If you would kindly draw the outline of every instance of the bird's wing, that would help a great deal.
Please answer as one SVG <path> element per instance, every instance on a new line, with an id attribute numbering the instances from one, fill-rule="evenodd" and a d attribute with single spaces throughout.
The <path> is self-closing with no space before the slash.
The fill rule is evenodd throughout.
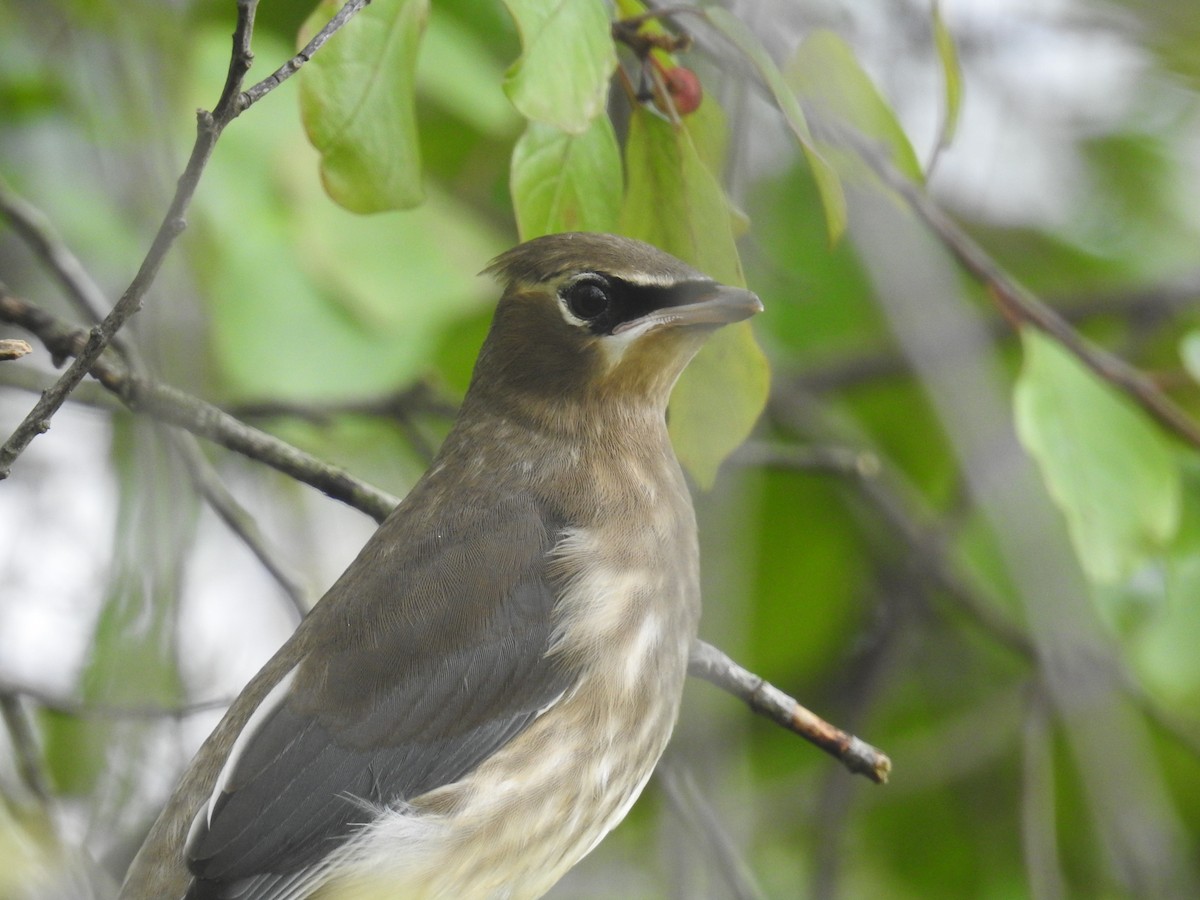
<path id="1" fill-rule="evenodd" d="M 188 865 L 197 877 L 190 897 L 242 896 L 251 883 L 254 897 L 288 897 L 289 875 L 310 867 L 347 839 L 381 807 L 399 803 L 458 780 L 520 732 L 573 684 L 572 673 L 547 654 L 553 635 L 556 590 L 547 571 L 547 559 L 560 527 L 529 501 L 516 498 L 479 511 L 459 510 L 451 533 L 438 526 L 417 535 L 421 517 L 393 517 L 378 533 L 296 633 L 304 652 L 300 662 L 259 705 L 232 750 L 208 805 L 197 814 L 188 843 Z"/>

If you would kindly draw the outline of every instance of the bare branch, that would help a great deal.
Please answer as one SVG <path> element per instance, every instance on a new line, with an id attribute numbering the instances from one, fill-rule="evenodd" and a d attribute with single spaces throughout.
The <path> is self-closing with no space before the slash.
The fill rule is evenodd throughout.
<path id="1" fill-rule="evenodd" d="M 1011 276 L 954 222 L 928 195 L 923 188 L 912 183 L 864 139 L 847 133 L 846 137 L 887 186 L 902 196 L 912 210 L 941 241 L 962 267 L 982 284 L 999 310 L 1014 327 L 1025 325 L 1032 326 L 1056 340 L 1098 376 L 1127 394 L 1162 425 L 1194 447 L 1200 448 L 1200 424 L 1160 390 L 1152 379 L 1116 356 L 1091 343 L 1069 324 L 1064 317 L 1049 307 Z"/>
<path id="2" fill-rule="evenodd" d="M 197 115 L 197 136 L 185 169 L 178 182 L 176 191 L 142 264 L 126 291 L 99 324 L 91 329 L 85 344 L 76 354 L 75 360 L 52 387 L 44 393 L 0 449 L 0 480 L 7 478 L 12 464 L 36 436 L 48 430 L 53 416 L 89 371 L 129 318 L 140 309 L 143 298 L 155 279 L 167 253 L 186 226 L 184 217 L 217 141 L 226 126 L 257 99 L 269 91 L 274 85 L 266 86 L 254 97 L 243 95 L 241 86 L 253 60 L 251 41 L 258 0 L 238 0 L 232 52 L 225 84 L 218 102 L 211 112 L 200 110 Z M 355 13 L 366 4 L 367 0 L 351 0 L 304 51 L 310 56 Z"/>
<path id="3" fill-rule="evenodd" d="M 239 96 L 239 112 L 243 111 L 288 79 L 306 63 L 310 61 L 312 57 L 334 33 L 344 26 L 352 17 L 369 4 L 372 0 L 348 0 L 335 16 L 294 56 L 281 66 L 271 75 L 252 86 Z"/>
<path id="4" fill-rule="evenodd" d="M 44 393 L 0 450 L 0 479 L 6 478 L 12 464 L 37 434 L 47 432 L 52 418 L 73 390 L 83 379 L 123 325 L 140 307 L 143 297 L 155 279 L 168 251 L 185 227 L 184 216 L 221 131 L 238 113 L 234 99 L 252 59 L 249 46 L 257 0 L 239 0 L 237 24 L 234 35 L 234 49 L 224 90 L 214 112 L 200 111 L 197 115 L 197 137 L 184 173 L 179 179 L 176 192 L 153 240 L 150 248 L 132 282 L 101 323 L 90 330 L 86 343 L 76 354 L 76 358 L 51 389 Z"/>
<path id="5" fill-rule="evenodd" d="M 873 452 L 845 447 L 825 446 L 795 446 L 749 441 L 737 450 L 729 460 L 736 465 L 784 468 L 805 471 L 829 472 L 850 477 L 866 479 L 878 477 L 881 467 L 880 459 Z"/>
<path id="6" fill-rule="evenodd" d="M 179 390 L 130 373 L 121 361 L 111 358 L 99 358 L 91 367 L 92 374 L 131 409 L 184 429 L 272 467 L 382 521 L 399 500 L 370 486 L 341 469 L 330 465 L 268 434 L 245 424 L 221 410 Z M 25 328 L 37 336 L 53 354 L 61 358 L 78 354 L 86 339 L 86 333 L 72 328 L 48 313 L 10 294 L 0 284 L 0 319 Z"/>
<path id="7" fill-rule="evenodd" d="M 724 880 L 730 896 L 736 900 L 763 900 L 763 893 L 756 883 L 750 870 L 717 813 L 706 800 L 690 770 L 680 760 L 666 756 L 655 770 L 656 779 L 674 812 L 688 826 L 712 853 L 714 867 Z"/>
<path id="8" fill-rule="evenodd" d="M 254 519 L 227 489 L 191 435 L 174 432 L 176 450 L 182 459 L 195 488 L 222 521 L 242 541 L 285 592 L 297 620 L 303 617 L 309 608 L 307 592 L 296 575 L 283 565 L 267 547 L 266 539 Z"/>
<path id="9" fill-rule="evenodd" d="M 878 749 L 830 724 L 804 707 L 797 701 L 763 679 L 742 667 L 717 648 L 697 639 L 692 645 L 689 666 L 690 674 L 708 681 L 741 699 L 754 711 L 804 738 L 837 759 L 853 773 L 864 775 L 876 783 L 885 783 L 891 771 L 891 760 Z"/>
<path id="10" fill-rule="evenodd" d="M 84 319 L 90 322 L 102 321 L 110 305 L 108 298 L 59 235 L 42 211 L 17 194 L 4 179 L 0 176 L 0 212 L 38 258 L 57 279 L 65 290 L 66 295 Z"/>

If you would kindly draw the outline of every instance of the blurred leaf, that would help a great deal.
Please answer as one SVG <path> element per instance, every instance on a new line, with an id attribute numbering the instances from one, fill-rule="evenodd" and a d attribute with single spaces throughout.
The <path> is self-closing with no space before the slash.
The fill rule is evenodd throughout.
<path id="1" fill-rule="evenodd" d="M 1180 170 L 1178 153 L 1161 134 L 1149 134 L 1139 131 L 1116 131 L 1092 136 L 1081 144 L 1088 171 L 1088 213 L 1078 225 L 1082 243 L 1094 251 L 1122 262 L 1138 281 L 1158 280 L 1177 271 L 1186 271 L 1195 268 L 1200 232 L 1186 188 L 1192 186 L 1191 176 Z"/>
<path id="2" fill-rule="evenodd" d="M 428 13 L 428 0 L 375 0 L 329 41 L 300 74 L 302 118 L 311 143 L 321 154 L 321 176 L 329 195 L 346 208 L 359 214 L 415 207 L 423 199 L 414 97 L 418 47 Z M 342 0 L 322 0 L 301 31 L 302 45 L 343 6 Z"/>
<path id="3" fill-rule="evenodd" d="M 419 94 L 437 104 L 480 133 L 496 139 L 510 139 L 519 129 L 520 120 L 501 88 L 503 68 L 480 38 L 451 17 L 439 14 L 431 17 L 422 44 L 417 67 L 416 78 Z"/>
<path id="4" fill-rule="evenodd" d="M 542 235 L 566 231 L 613 231 L 617 225 L 623 184 L 620 153 L 609 117 L 599 115 L 581 135 L 572 135 L 550 125 L 531 121 L 512 153 L 511 191 L 521 239 L 526 240 Z"/>
<path id="5" fill-rule="evenodd" d="M 1135 37 L 1157 55 L 1162 65 L 1175 74 L 1181 76 L 1192 92 L 1200 90 L 1200 7 L 1189 0 L 1119 0 L 1120 5 L 1129 9 L 1137 25 Z"/>
<path id="6" fill-rule="evenodd" d="M 1088 576 L 1098 584 L 1112 584 L 1129 575 L 1151 553 L 1162 548 L 1177 532 L 1180 510 L 1180 474 L 1166 442 L 1154 425 L 1127 400 L 1100 381 L 1055 341 L 1028 327 L 1021 332 L 1025 358 L 1015 393 L 1016 422 L 1020 438 L 1039 465 L 1050 492 L 1065 515 L 1075 549 Z"/>
<path id="7" fill-rule="evenodd" d="M 744 277 L 732 235 L 729 204 L 716 178 L 705 166 L 686 126 L 676 126 L 641 106 L 632 111 L 625 151 L 627 189 L 621 212 L 621 228 L 624 233 L 653 244 L 696 266 L 715 279 L 731 285 L 744 285 Z"/>
<path id="8" fill-rule="evenodd" d="M 720 185 L 702 162 L 689 132 L 639 107 L 633 110 L 626 146 L 627 191 L 621 214 L 621 232 L 659 246 L 726 284 L 744 285 L 744 278 L 733 237 L 731 211 Z M 678 457 L 703 487 L 711 486 L 721 461 L 745 439 L 765 404 L 769 379 L 765 358 L 755 342 L 748 322 L 718 330 L 683 374 L 673 394 L 669 426 Z"/>
<path id="9" fill-rule="evenodd" d="M 523 51 L 521 57 L 510 70 L 505 88 L 514 105 L 528 119 L 553 125 L 568 133 L 581 134 L 603 110 L 608 90 L 608 80 L 617 63 L 607 10 L 600 0 L 504 0 L 521 33 Z"/>
<path id="10" fill-rule="evenodd" d="M 1178 536 L 1169 554 L 1157 603 L 1137 629 L 1129 637 L 1131 662 L 1154 696 L 1189 714 L 1195 724 L 1200 725 L 1200 656 L 1195 649 L 1200 646 L 1200 552 L 1200 465 L 1195 454 L 1188 454 L 1182 466 L 1182 512 Z"/>
<path id="11" fill-rule="evenodd" d="M 944 88 L 942 118 L 938 136 L 936 153 L 946 149 L 952 142 L 956 134 L 960 116 L 962 99 L 962 72 L 955 41 L 942 15 L 940 3 L 935 1 L 932 7 L 932 22 L 934 43 L 942 70 L 942 76 Z"/>
<path id="12" fill-rule="evenodd" d="M 52 710 L 41 709 L 38 718 L 43 742 L 45 766 L 55 795 L 76 797 L 89 794 L 105 771 L 105 740 L 97 734 L 95 723 L 77 716 L 66 715 Z"/>
<path id="13" fill-rule="evenodd" d="M 86 703 L 172 708 L 182 703 L 183 691 L 175 660 L 175 611 L 180 592 L 183 559 L 189 544 L 194 501 L 185 504 L 176 488 L 183 481 L 178 462 L 169 456 L 152 424 L 136 421 L 114 429 L 114 456 L 120 480 L 120 503 L 115 529 L 115 556 L 106 595 L 81 678 L 81 699 Z M 120 723 L 98 718 L 74 719 L 49 713 L 45 718 L 45 755 L 50 775 L 58 793 L 81 796 L 101 786 L 127 791 L 145 753 L 138 734 L 146 723 Z M 120 809 L 127 797 L 110 795 L 99 799 Z M 121 733 L 121 752 L 109 758 L 108 747 Z"/>
<path id="14" fill-rule="evenodd" d="M 433 363 L 442 330 L 494 299 L 490 283 L 475 274 L 508 243 L 480 213 L 432 186 L 426 203 L 417 209 L 367 217 L 351 214 L 331 201 L 311 175 L 317 154 L 303 141 L 294 113 L 286 104 L 265 103 L 223 135 L 196 200 L 194 239 L 187 245 L 209 300 L 211 349 L 230 399 L 330 400 L 387 393 L 423 374 Z M 203 48 L 216 59 L 228 54 L 228 38 L 213 36 Z M 229 225 L 229 209 L 237 209 L 236 226 Z"/>
<path id="15" fill-rule="evenodd" d="M 919 182 L 923 177 L 920 165 L 908 139 L 890 107 L 858 63 L 852 51 L 836 33 L 819 28 L 810 33 L 797 50 L 785 73 L 788 86 L 829 119 L 840 119 L 850 124 L 868 138 L 887 147 L 891 163 L 912 181 Z M 825 152 L 826 158 L 836 162 L 838 156 L 829 150 Z"/>
<path id="16" fill-rule="evenodd" d="M 713 6 L 705 10 L 705 18 L 751 62 L 770 91 L 778 108 L 800 145 L 811 170 L 822 199 L 831 241 L 836 242 L 845 230 L 847 213 L 845 198 L 838 175 L 817 149 L 800 106 L 779 69 L 757 39 L 743 23 L 723 8 Z"/>

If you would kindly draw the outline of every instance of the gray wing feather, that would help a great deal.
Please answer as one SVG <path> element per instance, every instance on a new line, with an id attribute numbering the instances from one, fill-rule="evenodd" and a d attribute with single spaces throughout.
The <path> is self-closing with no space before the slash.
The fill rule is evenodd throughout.
<path id="1" fill-rule="evenodd" d="M 380 807 L 394 805 L 461 778 L 515 736 L 571 686 L 573 674 L 547 654 L 554 633 L 553 609 L 557 592 L 547 573 L 546 559 L 562 526 L 526 500 L 516 499 L 457 517 L 454 533 L 404 534 L 404 519 L 389 520 L 304 623 L 295 639 L 310 643 L 290 690 L 250 736 L 213 804 L 211 819 L 198 823 L 188 847 L 188 864 L 195 876 L 188 899 L 276 900 L 296 896 L 322 859 L 352 836 Z"/>

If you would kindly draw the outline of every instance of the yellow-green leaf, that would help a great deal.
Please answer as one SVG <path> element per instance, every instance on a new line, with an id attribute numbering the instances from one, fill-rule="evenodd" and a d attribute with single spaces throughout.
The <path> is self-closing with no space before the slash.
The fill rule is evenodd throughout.
<path id="1" fill-rule="evenodd" d="M 423 200 L 414 95 L 418 47 L 428 14 L 428 0 L 375 0 L 331 39 L 300 73 L 302 118 L 311 143 L 321 154 L 321 177 L 330 197 L 346 208 L 360 214 L 413 207 Z M 343 5 L 341 0 L 323 0 L 302 28 L 301 39 L 318 31 Z"/>
<path id="2" fill-rule="evenodd" d="M 1113 584 L 1126 577 L 1151 554 L 1163 548 L 1176 533 L 1180 516 L 1180 473 L 1166 441 L 1153 423 L 1128 400 L 1098 379 L 1057 342 L 1028 327 L 1022 333 L 1024 364 L 1015 389 L 1016 424 L 1021 441 L 1038 463 L 1051 496 L 1064 513 L 1075 550 L 1089 578 L 1099 584 Z"/>
<path id="3" fill-rule="evenodd" d="M 845 122 L 871 140 L 886 148 L 896 169 L 914 181 L 922 181 L 923 174 L 915 152 L 892 110 L 869 77 L 862 69 L 849 46 L 834 32 L 819 28 L 805 38 L 786 70 L 786 83 L 825 117 Z M 840 159 L 836 154 L 826 153 L 827 158 Z"/>
<path id="4" fill-rule="evenodd" d="M 962 73 L 955 42 L 942 16 L 939 3 L 935 1 L 932 8 L 932 21 L 934 42 L 942 69 L 943 81 L 943 111 L 937 146 L 938 152 L 949 146 L 956 133 L 960 113 L 962 96 Z"/>
<path id="5" fill-rule="evenodd" d="M 598 116 L 584 133 L 573 135 L 554 126 L 532 121 L 513 149 L 511 172 L 511 191 L 521 239 L 527 240 L 541 235 L 566 231 L 613 231 L 617 224 L 623 187 L 620 153 L 608 116 Z"/>
<path id="6" fill-rule="evenodd" d="M 520 31 L 523 50 L 521 57 L 508 73 L 505 89 L 516 108 L 528 119 L 553 125 L 570 133 L 581 134 L 605 107 L 609 78 L 617 63 L 608 14 L 602 0 L 504 0 Z"/>
<path id="7" fill-rule="evenodd" d="M 627 192 L 621 215 L 621 232 L 654 244 L 727 284 L 745 283 L 733 236 L 731 211 L 723 191 L 713 174 L 705 167 L 686 127 L 677 127 L 642 108 L 633 110 L 626 147 Z M 714 336 L 682 375 L 672 398 L 669 427 L 679 459 L 703 487 L 711 486 L 721 461 L 745 439 L 765 404 L 768 384 L 767 363 L 746 322 L 723 329 Z"/>

